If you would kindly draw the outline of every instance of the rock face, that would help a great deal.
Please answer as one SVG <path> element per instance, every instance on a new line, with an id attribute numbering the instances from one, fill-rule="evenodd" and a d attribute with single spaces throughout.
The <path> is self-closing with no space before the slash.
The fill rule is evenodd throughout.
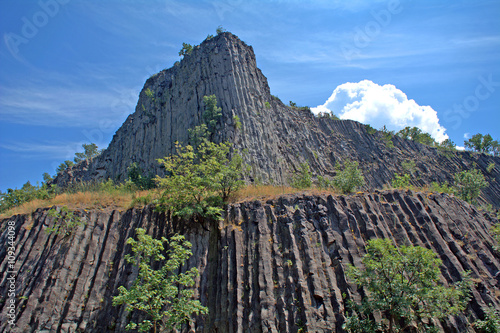
<path id="1" fill-rule="evenodd" d="M 401 172 L 403 162 L 413 160 L 417 167 L 411 181 L 413 185 L 420 186 L 434 182 L 453 182 L 453 175 L 457 172 L 477 167 L 485 174 L 490 186 L 483 191 L 482 201 L 500 208 L 500 158 L 465 152 L 446 152 L 397 137 L 392 139 L 394 147 L 389 148 L 381 133 L 369 134 L 365 126 L 354 121 L 315 117 L 308 109 L 285 106 L 279 99 L 271 95 L 267 80 L 256 65 L 256 59 L 252 48 L 230 33 L 222 33 L 196 46 L 180 63 L 149 78 L 140 94 L 136 109 L 116 133 L 108 148 L 91 163 L 82 163 L 56 176 L 55 183 L 63 187 L 72 181 L 105 180 L 111 178 L 123 182 L 127 177 L 127 168 L 134 162 L 149 173 L 163 175 L 157 160 L 173 153 L 176 141 L 188 144 L 188 129 L 201 124 L 204 109 L 203 96 L 215 94 L 222 111 L 222 116 L 213 139 L 217 141 L 231 141 L 239 151 L 246 150 L 244 161 L 251 166 L 251 171 L 245 176 L 247 180 L 275 184 L 288 184 L 292 174 L 300 169 L 300 163 L 309 163 L 314 176 L 333 177 L 335 164 L 349 159 L 358 161 L 366 179 L 366 189 L 380 188 L 390 182 L 396 172 Z M 485 171 L 491 162 L 495 165 L 491 172 Z"/>
<path id="2" fill-rule="evenodd" d="M 360 267 L 367 240 L 373 238 L 389 238 L 399 245 L 414 244 L 432 249 L 443 261 L 441 281 L 446 284 L 456 282 L 464 270 L 470 270 L 476 283 L 466 315 L 450 318 L 441 325 L 445 332 L 468 332 L 473 319 L 484 317 L 483 309 L 490 304 L 500 310 L 500 256 L 492 248 L 493 240 L 488 231 L 498 220 L 451 196 L 397 191 L 377 192 L 350 196 L 333 196 L 291 195 L 266 201 L 244 202 L 228 206 L 223 222 L 208 229 L 175 221 L 170 221 L 151 206 L 124 211 L 77 211 L 85 223 L 68 236 L 50 234 L 45 231 L 54 224 L 54 218 L 41 209 L 30 215 L 21 215 L 2 221 L 0 242 L 7 244 L 9 220 L 15 231 L 15 264 L 16 326 L 11 328 L 8 323 L 8 268 L 9 258 L 6 245 L 0 248 L 0 293 L 0 332 L 122 332 L 129 319 L 124 308 L 111 306 L 119 285 L 130 285 L 137 273 L 133 266 L 125 263 L 124 257 L 131 249 L 125 245 L 126 239 L 134 235 L 135 228 L 142 227 L 155 237 L 168 236 L 180 231 L 193 243 L 193 255 L 185 268 L 198 267 L 201 274 L 197 282 L 197 296 L 209 309 L 209 316 L 195 319 L 191 327 L 184 327 L 181 331 L 217 332 L 342 332 L 345 304 L 342 294 L 357 301 L 361 296 L 356 287 L 346 279 L 345 270 L 348 263 Z"/>

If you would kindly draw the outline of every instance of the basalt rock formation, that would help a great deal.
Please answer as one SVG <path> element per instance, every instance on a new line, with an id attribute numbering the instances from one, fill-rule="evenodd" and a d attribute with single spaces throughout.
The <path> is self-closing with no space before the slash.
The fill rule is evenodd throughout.
<path id="1" fill-rule="evenodd" d="M 188 129 L 201 124 L 204 110 L 203 96 L 215 94 L 222 112 L 213 141 L 231 141 L 238 150 L 245 151 L 244 160 L 252 169 L 245 176 L 247 180 L 274 184 L 287 184 L 292 174 L 300 169 L 300 163 L 308 163 L 315 177 L 319 176 L 330 177 L 335 176 L 334 165 L 349 159 L 358 161 L 366 179 L 366 189 L 379 189 L 390 182 L 396 172 L 401 172 L 401 163 L 412 160 L 416 162 L 416 169 L 411 181 L 413 185 L 420 186 L 436 181 L 454 183 L 454 173 L 476 167 L 482 171 L 490 185 L 483 191 L 481 201 L 500 208 L 500 158 L 466 152 L 444 151 L 397 137 L 392 138 L 394 148 L 389 147 L 381 132 L 370 135 L 364 125 L 354 121 L 315 117 L 308 108 L 288 107 L 271 94 L 266 78 L 257 67 L 253 49 L 230 33 L 226 32 L 204 41 L 172 68 L 161 71 L 147 80 L 141 93 L 135 110 L 116 133 L 107 149 L 90 163 L 82 163 L 58 175 L 53 183 L 64 186 L 73 181 L 105 180 L 109 178 L 123 182 L 127 177 L 127 168 L 134 162 L 149 173 L 162 175 L 162 170 L 156 159 L 175 153 L 175 142 L 189 143 Z M 494 163 L 494 168 L 489 172 L 485 171 L 490 163 Z"/>
<path id="2" fill-rule="evenodd" d="M 399 245 L 419 245 L 433 250 L 443 262 L 441 283 L 451 284 L 459 280 L 463 271 L 471 271 L 475 283 L 466 313 L 443 321 L 440 328 L 445 332 L 469 332 L 474 319 L 484 319 L 484 312 L 488 305 L 500 310 L 500 254 L 495 250 L 490 228 L 500 221 L 492 215 L 453 196 L 445 194 L 376 189 L 390 182 L 406 160 L 417 162 L 411 184 L 419 186 L 433 182 L 452 182 L 455 172 L 475 168 L 481 170 L 490 185 L 482 191 L 481 202 L 500 207 L 500 158 L 466 152 L 444 151 L 397 137 L 392 138 L 393 148 L 380 132 L 370 134 L 365 125 L 352 121 L 313 116 L 309 109 L 285 106 L 279 99 L 271 95 L 267 80 L 258 68 L 252 48 L 230 33 L 222 33 L 203 42 L 176 65 L 149 78 L 140 95 L 136 109 L 116 133 L 107 149 L 91 161 L 85 161 L 59 174 L 53 182 L 63 187 L 75 181 L 124 180 L 132 162 L 153 175 L 163 172 L 156 160 L 174 152 L 175 142 L 189 143 L 188 129 L 201 125 L 204 111 L 203 96 L 215 94 L 223 113 L 212 138 L 215 142 L 230 141 L 238 150 L 245 150 L 244 159 L 250 168 L 245 180 L 284 185 L 302 163 L 308 163 L 315 177 L 335 175 L 334 164 L 350 159 L 358 161 L 366 180 L 364 191 L 348 196 L 298 194 L 257 201 L 234 203 L 225 208 L 223 221 L 206 226 L 173 219 L 149 206 L 122 211 L 110 210 L 76 211 L 83 224 L 67 235 L 52 232 L 56 219 L 48 214 L 48 209 L 39 209 L 32 214 L 14 216 L 0 222 L 0 332 L 123 332 L 130 319 L 140 315 L 111 305 L 120 285 L 130 286 L 137 275 L 136 268 L 123 260 L 131 248 L 124 243 L 141 226 L 156 238 L 181 233 L 193 244 L 193 254 L 183 271 L 196 266 L 201 273 L 196 283 L 197 297 L 210 309 L 207 316 L 194 318 L 192 323 L 183 327 L 181 332 L 341 332 L 345 316 L 346 299 L 360 300 L 362 292 L 347 279 L 345 272 L 348 263 L 360 267 L 367 240 L 373 238 L 389 238 Z M 9 236 L 15 240 L 9 247 Z M 12 316 L 15 325 L 8 324 Z"/>
<path id="3" fill-rule="evenodd" d="M 235 203 L 226 208 L 224 221 L 208 230 L 198 226 L 170 220 L 150 206 L 122 211 L 77 211 L 84 224 L 68 236 L 45 232 L 56 221 L 41 209 L 30 215 L 18 215 L 2 222 L 0 242 L 6 243 L 8 220 L 15 230 L 15 265 L 16 325 L 11 328 L 8 323 L 8 257 L 6 247 L 0 248 L 0 294 L 3 300 L 0 304 L 0 332 L 122 332 L 130 317 L 123 307 L 112 306 L 112 296 L 117 295 L 118 286 L 131 284 L 137 273 L 134 267 L 123 260 L 131 248 L 124 244 L 127 238 L 133 236 L 135 228 L 142 227 L 155 237 L 168 236 L 180 231 L 193 245 L 193 254 L 188 263 L 189 267 L 198 267 L 201 274 L 196 284 L 197 296 L 209 309 L 209 315 L 195 319 L 190 327 L 185 326 L 182 331 L 211 332 L 341 332 L 345 311 L 345 297 L 360 300 L 360 292 L 345 276 L 347 263 L 360 267 L 367 240 L 375 237 L 390 238 L 399 245 L 414 244 L 432 249 L 443 262 L 441 281 L 446 285 L 456 282 L 464 270 L 471 270 L 475 284 L 466 314 L 450 318 L 441 324 L 444 332 L 468 332 L 472 321 L 484 317 L 484 310 L 489 304 L 500 310 L 500 255 L 492 248 L 494 241 L 488 231 L 499 220 L 452 196 L 398 191 L 376 192 L 350 196 L 305 195 L 286 195 L 273 200 Z"/>

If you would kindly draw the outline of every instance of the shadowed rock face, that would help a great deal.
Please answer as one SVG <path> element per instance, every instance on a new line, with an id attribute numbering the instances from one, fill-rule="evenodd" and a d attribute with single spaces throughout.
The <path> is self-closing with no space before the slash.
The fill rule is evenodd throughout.
<path id="1" fill-rule="evenodd" d="M 0 242 L 7 244 L 7 221 L 14 221 L 16 237 L 16 253 L 15 258 L 17 307 L 15 332 L 122 332 L 129 319 L 123 307 L 112 307 L 112 299 L 120 285 L 130 285 L 137 274 L 133 266 L 125 263 L 123 256 L 131 251 L 125 240 L 134 235 L 135 228 L 142 227 L 155 237 L 168 236 L 180 231 L 193 243 L 193 254 L 184 270 L 196 265 L 201 273 L 196 285 L 197 295 L 210 312 L 205 318 L 196 318 L 191 328 L 198 332 L 298 332 L 301 328 L 308 332 L 341 332 L 345 305 L 342 295 L 359 300 L 360 296 L 355 285 L 350 284 L 345 275 L 346 264 L 350 263 L 360 267 L 367 240 L 375 237 L 392 239 L 397 244 L 425 246 L 435 251 L 443 262 L 441 282 L 448 284 L 457 281 L 464 270 L 470 270 L 476 282 L 466 316 L 451 318 L 442 324 L 445 332 L 468 332 L 468 322 L 483 316 L 483 309 L 488 303 L 500 310 L 499 287 L 500 256 L 492 250 L 493 240 L 489 233 L 491 226 L 499 221 L 456 198 L 445 195 L 394 191 L 349 196 L 327 196 L 291 195 L 263 202 L 258 201 L 233 204 L 226 209 L 224 221 L 206 228 L 168 220 L 151 206 L 125 211 L 78 211 L 85 224 L 68 237 L 49 235 L 45 230 L 55 222 L 43 209 L 29 215 L 21 215 L 2 221 Z M 0 294 L 3 298 L 0 308 L 0 331 L 8 333 L 7 310 L 7 249 L 2 245 L 0 252 Z"/>
<path id="2" fill-rule="evenodd" d="M 174 67 L 160 72 L 147 80 L 141 93 L 135 110 L 116 133 L 107 149 L 90 163 L 84 162 L 58 175 L 53 182 L 63 187 L 73 181 L 105 180 L 111 178 L 123 182 L 127 177 L 127 168 L 135 161 L 146 173 L 164 175 L 157 160 L 174 152 L 175 142 L 188 143 L 188 129 L 201 124 L 204 109 L 203 96 L 215 94 L 222 111 L 222 116 L 212 139 L 217 142 L 230 140 L 239 151 L 245 151 L 244 160 L 251 167 L 251 171 L 245 175 L 246 180 L 275 184 L 286 184 L 303 163 L 309 163 L 314 176 L 335 176 L 334 165 L 349 159 L 358 161 L 366 179 L 365 189 L 380 188 L 391 181 L 396 173 L 402 171 L 402 162 L 414 160 L 417 167 L 411 181 L 412 185 L 421 186 L 435 181 L 453 183 L 453 175 L 460 171 L 477 167 L 485 174 L 490 186 L 483 190 L 481 201 L 500 208 L 500 158 L 465 152 L 445 152 L 407 140 L 393 138 L 394 148 L 388 148 L 380 133 L 368 134 L 364 125 L 354 121 L 317 118 L 309 110 L 287 107 L 278 99 L 272 96 L 266 78 L 257 67 L 253 49 L 230 33 L 224 33 L 202 43 Z M 486 170 L 490 162 L 496 165 L 489 174 Z M 242 127 L 237 128 L 236 116 Z"/>

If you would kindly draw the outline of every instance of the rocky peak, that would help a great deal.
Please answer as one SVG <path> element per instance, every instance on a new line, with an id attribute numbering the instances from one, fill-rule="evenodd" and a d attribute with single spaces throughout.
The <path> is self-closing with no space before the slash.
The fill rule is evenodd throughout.
<path id="1" fill-rule="evenodd" d="M 309 164 L 314 176 L 332 177 L 335 173 L 334 165 L 347 159 L 358 161 L 366 179 L 366 189 L 380 188 L 390 182 L 396 172 L 401 172 L 401 162 L 412 160 L 416 162 L 417 169 L 412 180 L 413 185 L 421 186 L 433 182 L 453 182 L 453 175 L 459 171 L 477 167 L 487 176 L 490 186 L 483 192 L 486 201 L 498 207 L 500 200 L 500 158 L 464 152 L 443 152 L 437 149 L 396 137 L 392 139 L 394 148 L 387 144 L 381 133 L 369 134 L 364 125 L 354 121 L 315 117 L 309 109 L 285 106 L 279 99 L 271 95 L 267 79 L 257 67 L 253 49 L 231 33 L 227 32 L 205 40 L 171 68 L 161 71 L 148 79 L 142 90 L 134 113 L 130 115 L 114 136 L 108 148 L 97 158 L 88 165 L 81 164 L 57 176 L 55 183 L 62 186 L 74 180 L 104 180 L 110 178 L 120 181 L 127 179 L 127 168 L 134 162 L 149 173 L 163 175 L 157 159 L 173 153 L 176 141 L 188 143 L 188 130 L 201 123 L 204 110 L 203 97 L 214 94 L 223 113 L 213 138 L 217 141 L 231 141 L 238 150 L 245 151 L 244 162 L 251 166 L 250 172 L 244 176 L 248 181 L 276 184 L 288 184 L 293 173 L 300 169 L 301 162 Z M 491 173 L 486 171 L 487 165 L 493 162 L 496 166 Z M 237 126 L 237 118 L 242 126 Z"/>

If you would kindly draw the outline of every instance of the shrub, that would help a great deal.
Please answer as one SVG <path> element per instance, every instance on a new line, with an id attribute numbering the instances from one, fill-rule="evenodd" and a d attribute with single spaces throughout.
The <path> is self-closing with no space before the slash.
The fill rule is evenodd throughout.
<path id="1" fill-rule="evenodd" d="M 301 163 L 300 165 L 300 169 L 294 176 L 292 180 L 292 187 L 299 189 L 303 189 L 310 188 L 312 185 L 312 173 L 311 173 L 309 165 L 306 163 Z"/>
<path id="2" fill-rule="evenodd" d="M 69 210 L 67 206 L 63 206 L 58 210 L 57 208 L 53 208 L 48 212 L 48 216 L 55 218 L 55 221 L 53 227 L 49 227 L 45 230 L 49 234 L 55 233 L 53 234 L 57 235 L 62 234 L 63 236 L 67 236 L 71 235 L 78 226 L 82 226 L 85 224 L 80 217 L 76 215 L 71 211 Z"/>
<path id="3" fill-rule="evenodd" d="M 435 192 L 442 193 L 455 194 L 455 188 L 449 184 L 448 183 L 444 183 L 440 184 L 437 182 L 432 182 L 429 187 L 430 191 Z"/>
<path id="4" fill-rule="evenodd" d="M 169 241 L 163 236 L 159 241 L 146 234 L 144 229 L 136 228 L 137 241 L 132 238 L 127 239 L 127 244 L 131 246 L 133 255 L 127 254 L 125 258 L 128 263 L 138 266 L 138 275 L 129 290 L 122 286 L 118 287 L 119 295 L 113 297 L 113 306 L 124 304 L 128 305 L 126 309 L 130 311 L 137 310 L 145 313 L 149 317 L 138 324 L 131 322 L 126 326 L 126 330 L 137 329 L 141 332 L 149 332 L 152 328 L 155 333 L 158 329 L 169 330 L 178 329 L 185 322 L 189 321 L 192 315 L 205 314 L 209 311 L 197 300 L 193 300 L 195 279 L 199 276 L 199 271 L 194 267 L 184 273 L 178 272 L 192 254 L 191 245 L 182 235 L 174 235 Z M 165 256 L 161 253 L 165 250 L 163 244 L 168 242 L 169 248 Z M 160 269 L 154 269 L 161 262 Z"/>
<path id="5" fill-rule="evenodd" d="M 500 332 L 500 317 L 494 307 L 490 306 L 485 312 L 485 320 L 478 320 L 473 323 L 473 326 L 476 331 L 480 333 L 496 333 Z"/>
<path id="6" fill-rule="evenodd" d="M 397 188 L 403 189 L 409 187 L 409 182 L 411 177 L 410 174 L 402 174 L 404 175 L 395 174 L 394 178 L 392 181 L 392 187 Z"/>
<path id="7" fill-rule="evenodd" d="M 160 201 L 160 209 L 172 211 L 173 215 L 188 219 L 192 218 L 196 221 L 201 223 L 208 219 L 218 219 L 222 210 L 221 206 L 226 202 L 230 195 L 244 185 L 241 179 L 242 163 L 242 157 L 234 152 L 230 158 L 231 143 L 216 144 L 208 141 L 201 143 L 196 153 L 192 145 L 183 147 L 177 143 L 177 154 L 157 160 L 164 166 L 168 176 L 163 178 L 156 176 L 156 182 L 163 190 Z"/>
<path id="8" fill-rule="evenodd" d="M 376 133 L 378 131 L 372 127 L 368 124 L 367 125 L 366 123 L 365 128 L 368 134 L 372 135 Z"/>
<path id="9" fill-rule="evenodd" d="M 478 169 L 472 169 L 474 170 L 463 171 L 455 174 L 455 178 L 457 193 L 461 199 L 470 203 L 476 203 L 476 200 L 480 193 L 481 189 L 488 186 L 488 184 L 483 175 Z"/>
<path id="10" fill-rule="evenodd" d="M 317 179 L 317 187 L 320 189 L 325 189 L 332 188 L 333 186 L 332 181 L 322 176 L 318 176 Z"/>
<path id="11" fill-rule="evenodd" d="M 489 173 L 491 173 L 495 167 L 495 163 L 494 162 L 490 162 L 487 167 L 486 170 Z"/>
<path id="12" fill-rule="evenodd" d="M 179 52 L 179 56 L 186 56 L 192 53 L 193 49 L 193 47 L 192 45 L 187 43 L 183 43 L 183 46 Z"/>
<path id="13" fill-rule="evenodd" d="M 362 260 L 364 270 L 350 265 L 347 271 L 347 276 L 366 292 L 361 304 L 357 304 L 352 301 L 348 301 L 348 311 L 344 328 L 349 332 L 403 332 L 412 325 L 417 325 L 417 331 L 426 331 L 433 328 L 430 319 L 441 319 L 464 310 L 470 298 L 471 279 L 465 273 L 461 281 L 452 286 L 448 287 L 439 284 L 441 260 L 431 250 L 417 246 L 403 246 L 396 248 L 389 239 L 374 239 L 368 241 L 367 253 Z M 383 320 L 377 322 L 374 318 L 373 313 L 379 313 Z"/>
<path id="14" fill-rule="evenodd" d="M 364 184 L 364 177 L 362 171 L 358 167 L 358 161 L 353 161 L 347 160 L 344 164 L 344 168 L 342 171 L 340 166 L 337 164 L 335 168 L 337 173 L 333 180 L 333 186 L 343 193 L 351 193 L 356 189 Z"/>

